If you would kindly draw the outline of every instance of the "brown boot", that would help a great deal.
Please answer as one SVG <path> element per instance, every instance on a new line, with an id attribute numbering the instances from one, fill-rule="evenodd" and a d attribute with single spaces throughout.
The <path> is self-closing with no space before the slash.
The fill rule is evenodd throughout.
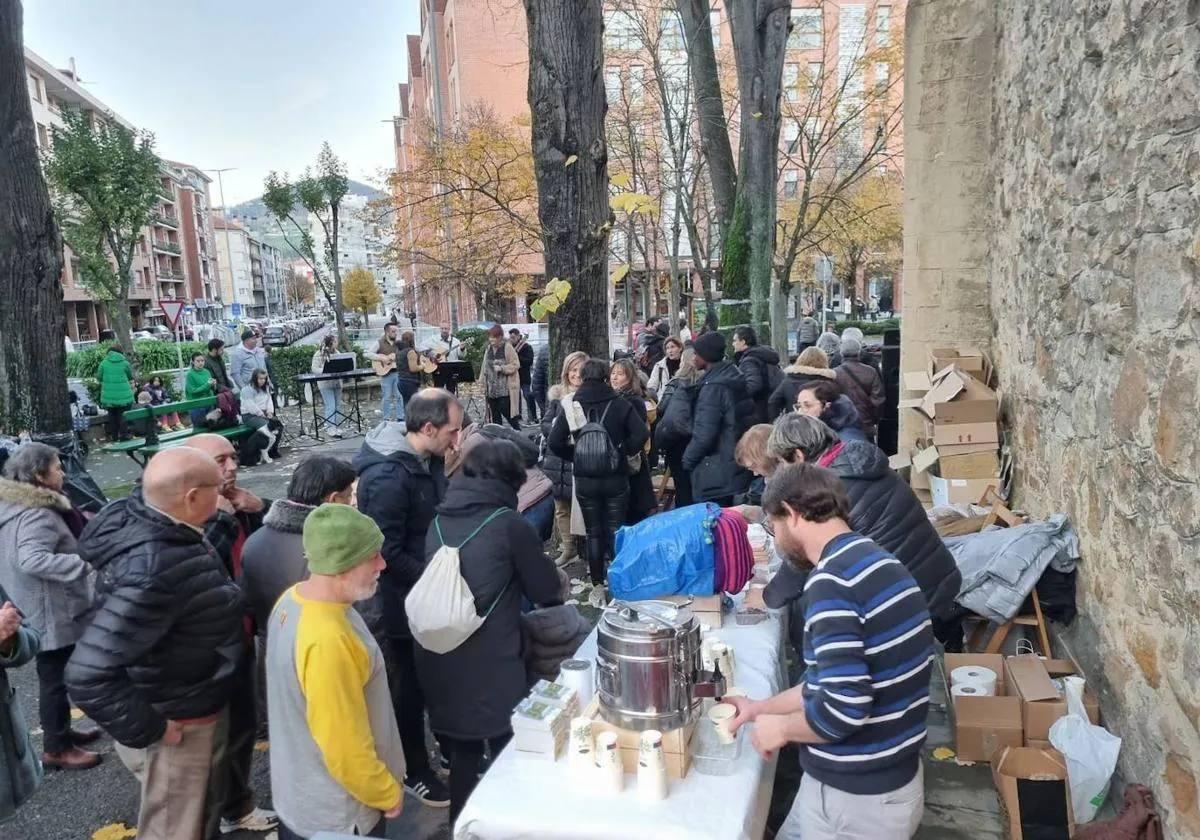
<path id="1" fill-rule="evenodd" d="M 56 754 L 44 753 L 42 757 L 42 762 L 45 767 L 67 770 L 85 770 L 96 766 L 102 761 L 99 754 L 82 749 L 77 746 Z"/>

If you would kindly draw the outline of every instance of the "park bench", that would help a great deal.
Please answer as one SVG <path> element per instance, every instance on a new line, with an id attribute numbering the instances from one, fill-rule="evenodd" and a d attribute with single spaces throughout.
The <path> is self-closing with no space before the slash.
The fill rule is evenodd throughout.
<path id="1" fill-rule="evenodd" d="M 217 407 L 217 396 L 213 396 L 186 400 L 154 406 L 146 405 L 124 412 L 124 421 L 147 421 L 148 428 L 146 436 L 126 441 L 110 443 L 102 448 L 104 452 L 123 453 L 143 467 L 153 455 L 165 449 L 180 445 L 185 440 L 195 434 L 206 433 L 217 434 L 236 441 L 254 431 L 249 427 L 241 424 L 233 427 L 212 430 L 203 428 L 188 427 L 180 431 L 161 432 L 156 421 L 158 417 L 175 413 L 185 415 L 195 409 L 211 409 Z"/>

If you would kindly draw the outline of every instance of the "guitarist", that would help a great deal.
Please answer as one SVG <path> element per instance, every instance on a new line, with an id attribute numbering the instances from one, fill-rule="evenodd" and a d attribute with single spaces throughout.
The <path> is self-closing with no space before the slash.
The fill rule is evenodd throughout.
<path id="1" fill-rule="evenodd" d="M 404 418 L 404 402 L 400 400 L 399 377 L 396 367 L 398 325 L 394 320 L 385 325 L 384 331 L 374 352 L 365 352 L 363 356 L 375 363 L 373 366 L 379 375 L 382 393 L 382 420 L 387 421 L 398 421 Z"/>

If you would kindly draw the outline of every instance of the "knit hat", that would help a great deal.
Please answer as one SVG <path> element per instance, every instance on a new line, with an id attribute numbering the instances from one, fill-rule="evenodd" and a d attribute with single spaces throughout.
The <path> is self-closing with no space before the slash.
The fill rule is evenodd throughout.
<path id="1" fill-rule="evenodd" d="M 316 508 L 304 521 L 302 541 L 310 572 L 323 575 L 337 575 L 352 569 L 374 556 L 383 545 L 384 536 L 374 521 L 351 506 L 333 503 L 325 503 Z"/>
<path id="2" fill-rule="evenodd" d="M 711 331 L 696 338 L 693 342 L 693 349 L 696 355 L 709 364 L 718 362 L 725 357 L 725 340 L 722 334 L 715 331 Z"/>
<path id="3" fill-rule="evenodd" d="M 841 344 L 841 352 L 844 357 L 856 357 L 860 355 L 862 348 L 861 342 L 857 339 L 843 337 Z"/>
<path id="4" fill-rule="evenodd" d="M 822 333 L 816 342 L 816 346 L 828 355 L 835 353 L 840 353 L 841 346 L 839 337 L 832 333 Z"/>
<path id="5" fill-rule="evenodd" d="M 252 338 L 256 337 L 256 333 L 252 329 L 248 328 L 244 328 L 240 335 L 242 341 Z"/>
<path id="6" fill-rule="evenodd" d="M 864 333 L 859 327 L 848 327 L 843 330 L 842 335 L 842 339 L 852 338 L 860 342 L 862 342 L 864 338 Z"/>

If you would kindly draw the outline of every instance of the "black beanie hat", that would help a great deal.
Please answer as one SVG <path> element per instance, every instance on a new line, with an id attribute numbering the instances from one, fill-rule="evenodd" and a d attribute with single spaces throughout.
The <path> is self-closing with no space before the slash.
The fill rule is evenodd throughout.
<path id="1" fill-rule="evenodd" d="M 721 333 L 714 331 L 703 334 L 693 341 L 693 349 L 697 356 L 710 364 L 718 362 L 725 357 L 725 339 Z"/>

